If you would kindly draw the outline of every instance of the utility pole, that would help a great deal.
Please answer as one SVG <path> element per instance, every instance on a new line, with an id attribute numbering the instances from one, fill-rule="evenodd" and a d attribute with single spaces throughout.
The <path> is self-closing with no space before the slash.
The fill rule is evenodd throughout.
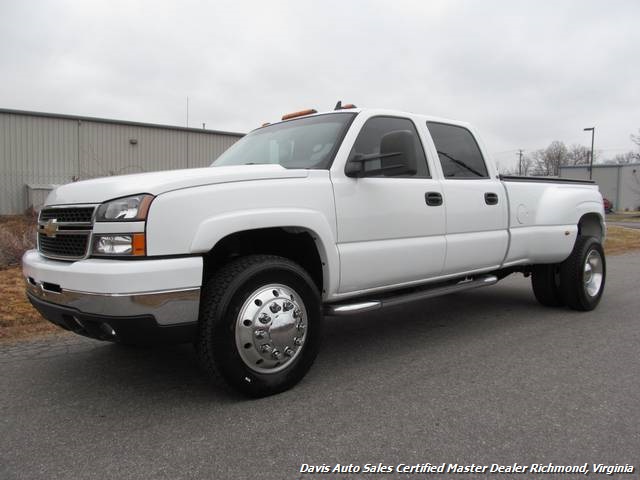
<path id="1" fill-rule="evenodd" d="M 518 152 L 519 158 L 519 175 L 522 175 L 523 163 L 522 165 L 523 154 L 523 150 L 521 149 L 520 148 Z"/>
<path id="2" fill-rule="evenodd" d="M 592 180 L 593 163 L 594 159 L 594 141 L 595 127 L 588 127 L 590 128 L 585 128 L 582 130 L 587 131 L 591 131 L 591 153 L 590 158 L 589 175 L 589 179 Z"/>
<path id="3" fill-rule="evenodd" d="M 189 132 L 187 129 L 186 134 L 186 168 L 189 168 Z M 189 126 L 189 98 L 187 95 L 186 100 L 186 127 L 188 130 Z"/>

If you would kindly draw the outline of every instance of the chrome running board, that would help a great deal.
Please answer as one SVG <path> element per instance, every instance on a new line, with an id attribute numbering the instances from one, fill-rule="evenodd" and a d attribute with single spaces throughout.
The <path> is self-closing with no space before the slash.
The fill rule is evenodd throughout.
<path id="1" fill-rule="evenodd" d="M 470 279 L 466 279 L 453 284 L 449 284 L 442 286 L 437 286 L 427 287 L 418 291 L 414 291 L 407 293 L 401 293 L 397 295 L 389 295 L 379 299 L 361 299 L 349 303 L 345 302 L 330 304 L 326 304 L 324 308 L 324 314 L 331 316 L 341 316 L 366 312 L 392 306 L 396 306 L 415 301 L 481 287 L 493 285 L 498 282 L 498 277 L 494 275 L 484 275 L 479 277 Z"/>

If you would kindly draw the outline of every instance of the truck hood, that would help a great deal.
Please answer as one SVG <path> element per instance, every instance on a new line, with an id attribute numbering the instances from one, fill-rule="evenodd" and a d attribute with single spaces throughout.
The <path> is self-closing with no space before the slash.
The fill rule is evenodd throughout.
<path id="1" fill-rule="evenodd" d="M 79 204 L 92 204 L 126 196 L 144 193 L 158 195 L 169 191 L 186 188 L 223 183 L 271 179 L 303 178 L 308 176 L 308 171 L 302 169 L 296 170 L 286 169 L 279 165 L 241 165 L 175 170 L 106 177 L 71 183 L 59 187 L 50 193 L 46 201 L 46 205 Z"/>

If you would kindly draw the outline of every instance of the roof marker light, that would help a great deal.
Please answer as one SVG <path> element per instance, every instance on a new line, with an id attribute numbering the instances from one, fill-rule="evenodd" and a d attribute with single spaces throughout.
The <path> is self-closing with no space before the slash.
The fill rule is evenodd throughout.
<path id="1" fill-rule="evenodd" d="M 307 110 L 303 110 L 294 112 L 284 115 L 283 114 L 282 121 L 287 120 L 298 117 L 303 116 L 309 115 L 317 113 L 318 112 L 314 109 L 305 109 Z"/>

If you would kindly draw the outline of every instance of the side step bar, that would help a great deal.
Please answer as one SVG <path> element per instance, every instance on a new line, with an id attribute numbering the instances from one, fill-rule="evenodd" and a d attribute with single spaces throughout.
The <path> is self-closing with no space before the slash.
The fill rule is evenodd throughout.
<path id="1" fill-rule="evenodd" d="M 403 293 L 393 296 L 389 296 L 378 300 L 376 299 L 354 301 L 353 303 L 344 303 L 326 304 L 324 310 L 326 315 L 335 316 L 341 316 L 366 312 L 379 309 L 390 306 L 395 306 L 415 301 L 481 287 L 493 285 L 498 282 L 498 277 L 494 275 L 486 275 L 475 278 L 464 280 L 454 284 L 449 284 L 442 286 L 435 286 L 418 291 L 414 291 L 409 293 Z"/>

